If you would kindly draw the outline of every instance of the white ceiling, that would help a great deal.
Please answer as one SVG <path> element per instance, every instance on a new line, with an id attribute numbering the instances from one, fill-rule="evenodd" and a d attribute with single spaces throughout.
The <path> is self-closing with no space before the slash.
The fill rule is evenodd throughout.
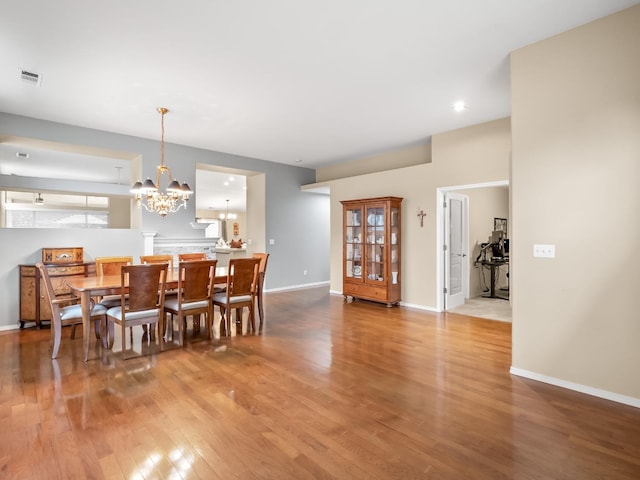
<path id="1" fill-rule="evenodd" d="M 637 0 L 450 0 L 446 1 L 420 0 L 260 0 L 163 2 L 156 0 L 89 2 L 85 0 L 3 0 L 0 16 L 0 111 L 152 139 L 159 139 L 158 105 L 171 109 L 165 120 L 165 141 L 312 168 L 429 140 L 432 134 L 509 116 L 509 52 L 640 2 Z M 22 68 L 41 74 L 41 86 L 28 85 L 19 79 Z M 461 113 L 453 112 L 452 103 L 463 99 L 469 107 Z M 115 166 L 111 163 L 104 174 L 116 181 Z M 16 153 L 0 151 L 2 164 Z"/>

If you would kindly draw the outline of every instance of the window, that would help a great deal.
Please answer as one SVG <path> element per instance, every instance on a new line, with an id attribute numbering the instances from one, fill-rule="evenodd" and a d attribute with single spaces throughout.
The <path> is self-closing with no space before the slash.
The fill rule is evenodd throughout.
<path id="1" fill-rule="evenodd" d="M 30 192 L 21 192 L 5 191 L 3 195 L 4 224 L 5 228 L 109 228 L 109 198 L 101 197 L 81 195 L 38 194 Z"/>

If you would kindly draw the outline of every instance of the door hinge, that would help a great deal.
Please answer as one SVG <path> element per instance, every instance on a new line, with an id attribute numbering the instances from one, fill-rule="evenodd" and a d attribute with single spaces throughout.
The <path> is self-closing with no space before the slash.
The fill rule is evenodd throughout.
<path id="1" fill-rule="evenodd" d="M 447 208 L 447 203 L 445 200 L 443 203 L 443 208 Z"/>
<path id="2" fill-rule="evenodd" d="M 443 289 L 443 293 L 446 294 L 447 293 L 447 289 L 445 286 Z"/>
<path id="3" fill-rule="evenodd" d="M 445 243 L 443 246 L 443 251 L 447 251 L 447 246 Z"/>

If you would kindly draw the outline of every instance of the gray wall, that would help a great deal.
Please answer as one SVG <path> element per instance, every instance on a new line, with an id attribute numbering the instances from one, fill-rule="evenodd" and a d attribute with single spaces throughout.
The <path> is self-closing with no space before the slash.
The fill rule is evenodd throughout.
<path id="1" fill-rule="evenodd" d="M 175 177 L 195 186 L 196 164 L 200 163 L 261 173 L 265 174 L 265 193 L 263 201 L 248 205 L 248 209 L 263 210 L 266 221 L 264 246 L 270 255 L 267 277 L 268 289 L 284 289 L 329 281 L 329 197 L 301 192 L 299 186 L 315 182 L 315 170 L 173 144 L 165 144 L 166 161 Z M 95 147 L 131 153 L 141 157 L 143 176 L 154 175 L 159 153 L 158 141 L 100 131 L 8 114 L 0 112 L 0 135 L 9 135 L 68 144 Z M 50 230 L 31 232 L 35 243 L 25 244 L 15 233 L 5 229 L 0 229 L 0 245 L 12 244 L 11 254 L 0 259 L 0 293 L 18 299 L 17 264 L 35 259 L 37 248 L 57 246 L 81 246 L 85 238 L 94 243 L 96 237 L 84 230 L 74 230 L 67 243 L 49 244 Z M 189 208 L 163 218 L 142 210 L 139 230 L 131 244 L 131 250 L 143 250 L 142 232 L 157 232 L 158 238 L 201 238 L 203 231 L 193 229 L 189 223 L 195 219 L 194 202 L 190 202 Z M 87 186 L 76 183 L 52 180 L 32 179 L 34 185 L 62 191 L 80 191 Z M 17 324 L 17 308 L 8 309 L 9 302 L 3 301 L 0 305 L 0 327 Z M 91 189 L 97 193 L 128 196 L 128 186 L 92 184 Z M 114 252 L 108 245 L 116 245 L 108 242 L 100 250 L 100 255 L 111 255 L 129 252 Z M 14 186 L 8 176 L 0 176 L 0 189 Z M 102 230 L 104 239 L 111 235 Z M 269 244 L 268 239 L 274 239 L 274 245 Z M 31 180 L 22 178 L 23 183 Z M 302 275 L 306 268 L 308 275 Z"/>

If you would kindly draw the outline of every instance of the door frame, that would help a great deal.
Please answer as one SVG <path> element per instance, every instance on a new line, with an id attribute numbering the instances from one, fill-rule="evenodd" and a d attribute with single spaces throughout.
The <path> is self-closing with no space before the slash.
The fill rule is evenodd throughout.
<path id="1" fill-rule="evenodd" d="M 444 204 L 446 192 L 461 190 L 502 186 L 509 186 L 509 180 L 481 183 L 436 188 L 436 285 L 436 311 L 440 312 L 444 311 L 445 305 L 445 292 L 444 294 L 445 280 L 444 247 L 445 241 L 444 237 L 445 233 L 445 229 L 444 225 L 445 219 L 445 209 Z M 469 283 L 469 278 L 465 279 L 467 286 Z M 467 269 L 468 274 L 471 269 Z"/>

